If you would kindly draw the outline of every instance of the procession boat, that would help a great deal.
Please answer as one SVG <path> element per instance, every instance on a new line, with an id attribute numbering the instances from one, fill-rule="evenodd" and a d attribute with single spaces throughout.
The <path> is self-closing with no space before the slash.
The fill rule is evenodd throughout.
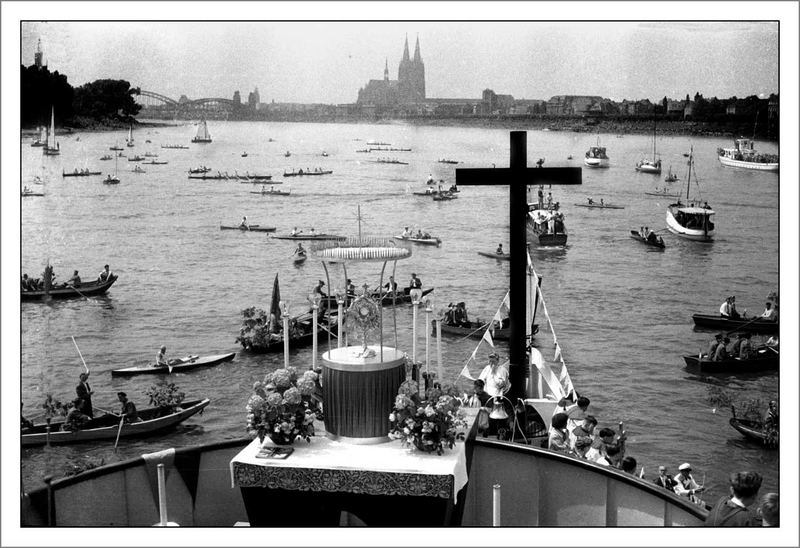
<path id="1" fill-rule="evenodd" d="M 192 370 L 197 368 L 217 365 L 221 363 L 233 360 L 235 356 L 235 352 L 225 354 L 205 356 L 201 357 L 194 355 L 171 360 L 169 366 L 157 366 L 153 364 L 111 370 L 112 376 L 132 376 L 146 374 L 168 374 L 179 373 Z"/>
<path id="2" fill-rule="evenodd" d="M 760 421 L 736 418 L 735 407 L 731 406 L 733 416 L 729 420 L 729 424 L 736 430 L 743 435 L 749 440 L 758 443 L 766 448 L 773 449 L 777 449 L 779 445 L 777 437 L 768 442 L 766 434 L 764 430 L 764 423 Z"/>
<path id="3" fill-rule="evenodd" d="M 301 169 L 297 171 L 288 172 L 284 172 L 284 177 L 308 176 L 321 175 L 326 175 L 334 173 L 332 170 L 322 170 L 318 171 L 310 170 L 303 170 Z"/>
<path id="4" fill-rule="evenodd" d="M 715 226 L 710 217 L 716 213 L 706 205 L 702 207 L 695 206 L 693 201 L 688 205 L 681 203 L 680 197 L 677 202 L 669 205 L 666 212 L 666 220 L 669 231 L 683 238 L 698 241 L 708 242 L 713 240 Z M 691 149 L 688 164 L 688 172 L 686 184 L 686 199 L 688 203 L 694 162 L 693 157 L 693 151 Z M 698 184 L 696 177 L 694 184 Z"/>
<path id="5" fill-rule="evenodd" d="M 123 148 L 118 146 L 119 145 L 113 145 L 115 146 L 109 147 L 109 150 L 116 151 L 120 151 L 124 150 Z"/>
<path id="6" fill-rule="evenodd" d="M 342 241 L 346 239 L 346 237 L 337 235 L 321 233 L 317 234 L 305 234 L 302 233 L 295 235 L 288 234 L 284 235 L 276 235 L 270 236 L 275 239 L 294 240 L 317 240 L 324 241 L 328 240 L 337 241 Z"/>
<path id="7" fill-rule="evenodd" d="M 106 155 L 108 154 L 104 155 L 99 158 L 101 161 L 105 161 L 110 160 L 113 158 L 111 155 Z"/>
<path id="8" fill-rule="evenodd" d="M 410 148 L 403 148 L 381 147 L 372 147 L 371 146 L 370 151 L 397 151 L 410 152 L 413 150 Z"/>
<path id="9" fill-rule="evenodd" d="M 164 165 L 168 164 L 168 161 L 162 161 L 156 160 L 153 159 L 153 160 L 141 162 L 144 164 L 151 165 Z"/>
<path id="10" fill-rule="evenodd" d="M 276 227 L 272 227 L 256 225 L 243 226 L 239 225 L 220 225 L 220 230 L 235 230 L 255 232 L 272 232 L 276 231 Z"/>
<path id="11" fill-rule="evenodd" d="M 198 130 L 196 136 L 192 138 L 192 143 L 211 143 L 212 139 L 207 127 L 207 124 L 205 120 L 201 120 L 198 126 Z"/>
<path id="12" fill-rule="evenodd" d="M 692 318 L 696 326 L 727 331 L 745 330 L 755 333 L 777 333 L 779 330 L 779 322 L 756 318 L 744 318 L 734 319 L 720 315 L 704 314 L 693 314 Z"/>
<path id="13" fill-rule="evenodd" d="M 140 162 L 145 160 L 146 158 L 142 156 L 136 155 L 132 157 L 127 158 L 129 162 Z"/>
<path id="14" fill-rule="evenodd" d="M 646 238 L 638 231 L 634 230 L 630 230 L 630 237 L 647 245 L 650 246 L 664 250 L 665 244 L 662 239 L 651 238 Z"/>
<path id="15" fill-rule="evenodd" d="M 696 355 L 686 356 L 683 357 L 688 370 L 696 370 L 705 373 L 753 373 L 767 371 L 777 370 L 779 366 L 779 351 L 766 346 L 756 349 L 755 357 L 750 359 L 730 358 L 719 361 L 713 361 L 709 360 L 707 355 L 700 356 Z"/>
<path id="16" fill-rule="evenodd" d="M 103 174 L 99 171 L 97 172 L 93 172 L 88 170 L 84 171 L 80 171 L 76 170 L 72 172 L 64 172 L 62 169 L 62 177 L 72 177 L 95 176 Z"/>
<path id="17" fill-rule="evenodd" d="M 206 173 L 211 171 L 211 168 L 205 167 L 206 166 L 202 166 L 198 168 L 190 168 L 188 171 L 189 174 L 199 174 Z M 164 148 L 163 145 L 162 148 Z"/>
<path id="18" fill-rule="evenodd" d="M 438 163 L 451 164 L 458 164 L 459 162 L 459 161 L 447 159 L 440 159 L 439 158 Z"/>
<path id="19" fill-rule="evenodd" d="M 493 252 L 477 251 L 478 255 L 492 258 L 503 261 L 510 261 L 510 254 L 504 253 Z"/>
<path id="20" fill-rule="evenodd" d="M 441 243 L 441 239 L 437 237 L 422 238 L 410 236 L 396 235 L 394 239 L 402 241 L 407 241 L 418 244 L 423 245 L 428 245 L 439 246 Z"/>
<path id="21" fill-rule="evenodd" d="M 236 177 L 226 174 L 228 173 L 223 174 L 218 172 L 218 173 L 214 175 L 210 175 L 207 173 L 193 174 L 189 174 L 188 177 L 190 179 L 213 180 L 226 180 L 231 179 Z"/>
<path id="22" fill-rule="evenodd" d="M 561 246 L 566 245 L 568 237 L 561 213 L 553 210 L 537 208 L 536 204 L 532 204 L 528 207 L 536 208 L 528 212 L 527 228 L 529 237 L 536 240 L 540 246 Z"/>
<path id="23" fill-rule="evenodd" d="M 471 455 L 466 468 L 468 482 L 453 509 L 448 525 L 467 527 L 490 527 L 493 522 L 493 494 L 502 485 L 502 524 L 507 527 L 633 527 L 702 526 L 707 516 L 706 510 L 671 492 L 628 473 L 531 445 L 500 441 L 479 436 L 474 422 L 464 444 L 465 454 Z M 158 521 L 159 505 L 154 493 L 156 479 L 151 470 L 155 463 L 166 458 L 163 451 L 101 466 L 23 493 L 20 506 L 22 527 L 150 527 Z M 225 527 L 250 524 L 241 489 L 231 489 L 231 461 L 253 440 L 239 438 L 220 442 L 175 448 L 165 465 L 168 473 L 163 496 L 169 503 L 169 520 L 185 527 Z M 395 517 L 389 510 L 397 497 L 362 494 L 376 510 Z M 338 524 L 318 523 L 320 513 L 312 511 L 301 516 L 307 526 Z M 421 526 L 424 517 L 413 511 L 403 523 L 407 526 Z M 324 484 L 309 496 L 326 494 Z M 441 459 L 438 455 L 421 455 L 416 458 Z M 341 496 L 341 504 L 354 497 Z M 317 437 L 325 436 L 325 431 L 317 431 Z M 576 516 L 575 507 L 585 509 Z M 286 510 L 297 513 L 293 505 Z M 427 497 L 412 497 L 422 502 Z M 311 447 L 320 440 L 311 439 Z"/>
<path id="24" fill-rule="evenodd" d="M 291 196 L 291 191 L 285 191 L 270 189 L 271 190 L 250 191 L 250 193 L 262 195 L 268 195 L 287 196 Z"/>
<path id="25" fill-rule="evenodd" d="M 105 440 L 115 440 L 117 436 L 121 438 L 146 436 L 161 430 L 175 425 L 202 411 L 210 402 L 209 398 L 195 401 L 182 402 L 179 407 L 164 416 L 164 409 L 158 408 L 149 408 L 137 411 L 142 422 L 124 423 L 120 429 L 120 419 L 118 415 L 108 414 L 89 420 L 83 428 L 73 431 L 61 431 L 60 427 L 64 422 L 51 422 L 49 436 L 47 432 L 47 425 L 41 425 L 21 430 L 21 446 L 25 447 L 49 444 L 67 444 Z"/>
<path id="26" fill-rule="evenodd" d="M 600 146 L 600 140 L 598 135 L 596 146 L 591 146 L 585 154 L 584 163 L 587 167 L 594 168 L 604 168 L 609 167 L 610 162 L 606 152 L 606 147 Z"/>
<path id="27" fill-rule="evenodd" d="M 665 182 L 671 183 L 679 180 L 678 176 L 671 171 L 671 165 L 668 170 L 668 174 L 665 178 Z"/>
<path id="28" fill-rule="evenodd" d="M 389 164 L 410 165 L 408 164 L 410 163 L 397 160 L 383 159 L 376 159 L 374 163 Z"/>
<path id="29" fill-rule="evenodd" d="M 271 179 L 251 178 L 245 179 L 239 178 L 239 182 L 242 184 L 257 184 L 264 185 L 266 180 L 270 186 L 283 184 L 283 181 L 272 181 L 271 176 L 267 176 Z"/>
<path id="30" fill-rule="evenodd" d="M 104 294 L 114 283 L 118 276 L 112 275 L 109 279 L 102 281 L 83 282 L 79 287 L 66 286 L 68 287 L 52 287 L 49 289 L 21 290 L 21 301 L 39 300 L 46 298 L 70 298 L 94 296 Z"/>
<path id="31" fill-rule="evenodd" d="M 293 317 L 291 321 L 294 325 L 296 329 L 295 334 L 289 338 L 289 348 L 300 348 L 310 346 L 313 342 L 313 331 L 312 318 L 310 313 L 306 313 L 301 315 Z M 257 354 L 279 352 L 284 352 L 284 342 L 282 333 L 280 334 L 270 335 L 268 340 L 264 343 L 258 343 L 251 341 L 239 340 L 245 350 Z M 328 332 L 335 336 L 338 330 L 338 325 L 335 320 L 335 316 L 331 316 L 330 323 L 322 322 L 317 322 L 317 335 L 319 342 L 326 338 Z"/>
<path id="32" fill-rule="evenodd" d="M 441 330 L 442 334 L 455 335 L 462 337 L 470 337 L 479 339 L 483 337 L 486 330 L 490 328 L 489 324 L 477 322 L 471 322 L 470 326 L 466 327 L 451 325 L 441 322 Z M 510 334 L 510 327 L 498 328 L 490 331 L 493 340 L 509 340 Z M 434 325 L 432 320 L 432 326 Z"/>
<path id="33" fill-rule="evenodd" d="M 778 155 L 758 153 L 754 148 L 754 144 L 753 140 L 744 138 L 736 139 L 733 148 L 719 148 L 717 152 L 720 163 L 725 166 L 764 171 L 770 171 L 775 172 L 779 170 L 779 159 Z"/>
<path id="34" fill-rule="evenodd" d="M 599 203 L 576 203 L 573 205 L 580 207 L 592 208 L 597 209 L 624 209 L 624 206 L 615 205 L 611 204 Z"/>
<path id="35" fill-rule="evenodd" d="M 380 296 L 380 306 L 387 306 L 409 304 L 412 302 L 412 298 L 409 287 L 406 287 L 394 295 L 383 292 L 379 295 L 378 292 L 372 292 L 371 297 L 377 301 Z M 337 306 L 336 298 L 332 296 L 328 296 L 320 302 L 333 309 Z M 422 291 L 421 297 L 425 297 L 435 289 L 433 288 L 427 288 Z M 348 303 L 353 300 L 353 295 L 348 295 Z"/>
<path id="36" fill-rule="evenodd" d="M 445 194 L 452 195 L 460 192 L 460 190 L 454 185 L 449 188 L 440 190 L 429 187 L 422 191 L 413 191 L 412 194 L 419 196 L 435 196 L 441 194 Z"/>

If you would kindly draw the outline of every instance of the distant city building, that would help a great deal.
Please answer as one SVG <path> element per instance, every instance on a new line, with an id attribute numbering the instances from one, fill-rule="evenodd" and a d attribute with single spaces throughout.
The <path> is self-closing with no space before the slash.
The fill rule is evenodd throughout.
<path id="1" fill-rule="evenodd" d="M 37 47 L 34 56 L 34 64 L 37 69 L 41 69 L 46 66 L 43 62 L 43 54 L 41 46 L 41 39 L 39 39 L 37 43 Z"/>
<path id="2" fill-rule="evenodd" d="M 549 115 L 567 115 L 567 116 L 600 114 L 603 110 L 602 104 L 603 98 L 599 96 L 558 95 L 557 95 L 552 97 L 547 101 L 546 112 Z"/>
<path id="3" fill-rule="evenodd" d="M 241 98 L 239 90 L 236 90 L 233 95 L 233 102 L 235 106 L 240 106 L 241 104 Z"/>
<path id="4" fill-rule="evenodd" d="M 255 90 L 248 95 L 248 106 L 253 109 L 257 109 L 260 102 L 260 97 L 257 86 Z"/>
<path id="5" fill-rule="evenodd" d="M 406 36 L 403 55 L 399 67 L 397 80 L 389 80 L 388 58 L 385 63 L 384 76 L 382 80 L 370 80 L 358 93 L 357 105 L 364 107 L 368 106 L 380 108 L 390 108 L 398 106 L 424 102 L 426 97 L 425 86 L 425 70 L 420 51 L 419 38 L 417 37 L 413 60 L 409 53 L 408 40 Z"/>

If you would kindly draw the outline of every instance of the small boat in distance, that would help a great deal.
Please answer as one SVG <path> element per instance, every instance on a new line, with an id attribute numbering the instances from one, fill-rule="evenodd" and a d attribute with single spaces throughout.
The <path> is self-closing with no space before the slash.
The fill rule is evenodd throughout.
<path id="1" fill-rule="evenodd" d="M 50 128 L 47 134 L 47 139 L 44 147 L 43 148 L 43 154 L 49 156 L 60 155 L 60 144 L 56 140 L 55 128 L 54 121 L 54 107 L 51 107 L 51 121 Z"/>
<path id="2" fill-rule="evenodd" d="M 126 146 L 129 147 L 133 147 L 134 145 L 134 141 L 132 133 L 132 124 L 129 128 L 128 138 L 126 140 Z"/>
<path id="3" fill-rule="evenodd" d="M 736 417 L 735 407 L 731 406 L 733 416 L 729 420 L 729 424 L 736 430 L 751 441 L 758 443 L 769 449 L 777 449 L 779 445 L 777 433 L 774 439 L 768 438 L 763 422 L 754 420 L 742 419 Z"/>
<path id="4" fill-rule="evenodd" d="M 26 186 L 22 189 L 21 193 L 21 197 L 43 197 L 45 193 L 35 192 Z"/>
<path id="5" fill-rule="evenodd" d="M 665 178 L 665 182 L 670 183 L 675 182 L 679 180 L 678 176 L 671 171 L 671 164 L 669 167 L 667 176 Z"/>
<path id="6" fill-rule="evenodd" d="M 161 147 L 163 149 L 186 149 L 190 148 L 186 145 L 174 144 L 168 144 L 166 145 L 162 144 Z"/>
<path id="7" fill-rule="evenodd" d="M 247 152 L 243 152 L 241 155 L 241 157 L 247 157 L 248 155 L 248 153 Z"/>
<path id="8" fill-rule="evenodd" d="M 190 168 L 188 171 L 189 174 L 200 174 L 209 172 L 212 169 L 205 166 L 200 166 L 202 167 L 194 168 Z"/>
<path id="9" fill-rule="evenodd" d="M 643 235 L 640 231 L 630 230 L 630 237 L 645 244 L 653 247 L 658 248 L 663 250 L 665 247 L 663 240 L 660 236 L 651 231 L 647 236 Z"/>
<path id="10" fill-rule="evenodd" d="M 400 161 L 396 159 L 384 158 L 379 158 L 374 162 L 378 163 L 389 164 L 408 165 L 408 162 L 406 162 Z"/>
<path id="11" fill-rule="evenodd" d="M 47 141 L 47 130 L 46 126 L 41 126 L 37 129 L 39 130 L 39 134 L 32 142 L 30 146 L 33 147 L 42 147 L 46 145 Z"/>
<path id="12" fill-rule="evenodd" d="M 402 241 L 407 241 L 418 244 L 423 245 L 427 245 L 438 246 L 441 244 L 441 240 L 439 237 L 427 235 L 419 236 L 403 236 L 402 234 L 394 236 L 394 239 Z"/>
<path id="13" fill-rule="evenodd" d="M 606 153 L 606 148 L 601 146 L 599 137 L 598 135 L 596 146 L 591 146 L 589 150 L 585 154 L 584 163 L 587 167 L 596 168 L 604 168 L 609 167 L 609 159 Z"/>
<path id="14" fill-rule="evenodd" d="M 250 193 L 262 195 L 290 196 L 292 191 L 284 191 L 271 188 L 269 189 L 263 188 L 259 191 L 250 191 Z"/>
<path id="15" fill-rule="evenodd" d="M 334 172 L 331 170 L 324 170 L 318 167 L 312 170 L 306 169 L 307 170 L 300 169 L 296 171 L 293 170 L 289 172 L 284 171 L 284 177 L 306 176 L 325 175 L 331 174 Z"/>
<path id="16" fill-rule="evenodd" d="M 715 330 L 733 331 L 738 330 L 745 330 L 755 333 L 765 333 L 770 334 L 779 332 L 779 322 L 770 320 L 750 317 L 734 319 L 716 314 L 693 314 L 692 318 L 696 328 Z"/>
<path id="17" fill-rule="evenodd" d="M 673 233 L 687 239 L 707 242 L 713 240 L 715 226 L 710 217 L 715 213 L 705 201 L 702 206 L 691 202 L 687 205 L 682 203 L 679 197 L 677 202 L 669 205 L 666 214 L 667 228 Z M 691 184 L 692 171 L 694 165 L 692 148 L 690 152 L 686 185 L 686 199 L 688 203 Z M 699 184 L 695 175 L 695 185 Z"/>
<path id="18" fill-rule="evenodd" d="M 118 163 L 118 157 L 115 157 L 115 169 L 113 175 L 109 173 L 103 181 L 104 184 L 119 184 L 120 180 L 117 175 Z"/>
<path id="19" fill-rule="evenodd" d="M 777 172 L 779 169 L 779 155 L 760 153 L 754 149 L 754 144 L 753 140 L 744 138 L 734 140 L 734 148 L 718 148 L 717 152 L 719 161 L 723 166 L 765 171 L 770 171 Z"/>
<path id="20" fill-rule="evenodd" d="M 74 177 L 93 176 L 100 175 L 103 173 L 99 171 L 94 172 L 87 168 L 79 169 L 75 168 L 72 172 L 66 172 L 62 170 L 62 177 Z"/>
<path id="21" fill-rule="evenodd" d="M 212 139 L 207 127 L 206 119 L 202 119 L 198 126 L 197 134 L 192 139 L 192 143 L 211 143 Z"/>
<path id="22" fill-rule="evenodd" d="M 284 154 L 285 157 L 289 157 L 291 156 L 291 152 L 287 150 Z"/>
<path id="23" fill-rule="evenodd" d="M 255 232 L 273 232 L 278 229 L 275 227 L 263 226 L 256 224 L 249 225 L 220 225 L 220 230 L 235 230 Z"/>
<path id="24" fill-rule="evenodd" d="M 609 204 L 605 203 L 602 198 L 599 203 L 594 201 L 592 198 L 588 198 L 588 203 L 575 203 L 574 205 L 578 207 L 582 207 L 598 209 L 624 209 L 624 206 Z"/>
<path id="25" fill-rule="evenodd" d="M 444 159 L 438 159 L 438 163 L 451 164 L 458 164 L 459 162 L 455 160 L 447 159 L 442 158 Z"/>
<path id="26" fill-rule="evenodd" d="M 671 192 L 670 189 L 666 188 L 660 189 L 658 187 L 653 191 L 648 191 L 644 192 L 645 195 L 656 196 L 663 196 L 665 197 L 676 198 L 680 196 L 680 193 L 675 192 L 675 193 Z"/>
<path id="27" fill-rule="evenodd" d="M 212 366 L 233 360 L 235 356 L 235 352 L 225 354 L 200 357 L 196 355 L 192 355 L 181 358 L 170 360 L 169 366 L 157 366 L 153 363 L 149 363 L 145 365 L 118 369 L 112 369 L 111 376 L 130 376 L 146 374 L 170 374 L 179 372 L 183 372 L 202 367 Z"/>
<path id="28" fill-rule="evenodd" d="M 483 251 L 478 251 L 477 254 L 486 257 L 493 258 L 497 260 L 506 261 L 510 261 L 510 254 L 508 253 L 489 252 Z"/>
<path id="29" fill-rule="evenodd" d="M 661 174 L 661 160 L 657 157 L 656 148 L 656 121 L 654 116 L 653 137 L 652 143 L 653 145 L 651 158 L 642 158 L 635 166 L 636 171 L 652 174 Z"/>

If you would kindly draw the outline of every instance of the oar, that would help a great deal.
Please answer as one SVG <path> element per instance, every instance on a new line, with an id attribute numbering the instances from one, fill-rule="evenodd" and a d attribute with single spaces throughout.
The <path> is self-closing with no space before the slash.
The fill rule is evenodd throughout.
<path id="1" fill-rule="evenodd" d="M 116 416 L 120 416 L 120 415 L 112 411 L 107 410 L 102 408 L 96 407 L 98 406 L 93 406 L 93 408 L 106 414 Z"/>
<path id="2" fill-rule="evenodd" d="M 730 334 L 740 330 L 754 322 L 760 318 L 761 317 L 757 316 L 752 319 L 744 324 L 738 327 L 727 332 L 726 335 L 730 335 Z"/>
<path id="3" fill-rule="evenodd" d="M 116 451 L 121 432 L 122 429 L 125 416 L 123 413 L 121 416 L 120 414 L 120 420 L 117 434 L 114 447 L 114 451 Z"/>
<path id="4" fill-rule="evenodd" d="M 72 341 L 74 344 L 78 352 L 84 366 L 86 373 L 90 373 L 87 365 L 86 364 L 84 359 L 74 338 L 74 336 L 71 336 Z"/>

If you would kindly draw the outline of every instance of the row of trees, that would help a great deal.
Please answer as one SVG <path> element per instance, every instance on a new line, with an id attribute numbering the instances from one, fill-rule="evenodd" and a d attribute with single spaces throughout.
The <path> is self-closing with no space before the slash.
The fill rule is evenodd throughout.
<path id="1" fill-rule="evenodd" d="M 133 96 L 139 93 L 139 88 L 131 88 L 130 83 L 124 80 L 101 79 L 73 88 L 69 83 L 66 76 L 56 71 L 51 73 L 46 67 L 41 68 L 21 66 L 21 125 L 27 127 L 49 124 L 51 108 L 54 108 L 57 124 L 61 126 L 82 127 L 99 124 L 104 125 L 113 125 L 132 122 L 141 107 L 135 101 Z"/>

